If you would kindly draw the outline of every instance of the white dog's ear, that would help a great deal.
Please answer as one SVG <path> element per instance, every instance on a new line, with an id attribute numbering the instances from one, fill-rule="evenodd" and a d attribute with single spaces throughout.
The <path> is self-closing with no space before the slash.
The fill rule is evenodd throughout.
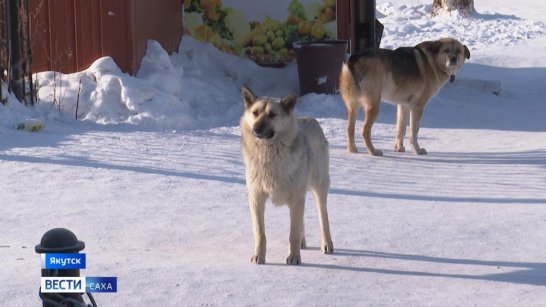
<path id="1" fill-rule="evenodd" d="M 257 99 L 257 97 L 251 90 L 244 86 L 243 85 L 241 89 L 242 95 L 242 96 L 245 108 L 246 109 L 250 108 L 254 103 Z"/>
<path id="2" fill-rule="evenodd" d="M 294 108 L 297 101 L 297 96 L 293 94 L 290 95 L 283 98 L 282 97 L 281 103 L 287 112 L 291 112 Z"/>

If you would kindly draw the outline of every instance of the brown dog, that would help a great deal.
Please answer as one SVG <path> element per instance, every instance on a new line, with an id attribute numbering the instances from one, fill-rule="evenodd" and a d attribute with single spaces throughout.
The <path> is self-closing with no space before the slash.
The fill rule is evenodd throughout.
<path id="1" fill-rule="evenodd" d="M 403 140 L 405 136 L 409 113 L 410 139 L 415 154 L 423 155 L 427 153 L 425 149 L 420 147 L 417 140 L 420 122 L 425 105 L 435 95 L 448 80 L 453 82 L 455 74 L 458 70 L 470 56 L 470 52 L 467 47 L 451 37 L 434 41 L 423 42 L 413 47 L 402 47 L 395 50 L 381 49 L 371 49 L 359 55 L 352 55 L 347 63 L 343 65 L 340 77 L 340 91 L 348 111 L 347 140 L 347 148 L 349 152 L 357 152 L 354 135 L 356 116 L 360 107 L 364 108 L 365 116 L 362 134 L 366 146 L 370 155 L 382 155 L 382 151 L 374 148 L 371 139 L 371 129 L 379 112 L 381 99 L 397 105 L 397 127 L 395 151 L 404 152 Z"/>

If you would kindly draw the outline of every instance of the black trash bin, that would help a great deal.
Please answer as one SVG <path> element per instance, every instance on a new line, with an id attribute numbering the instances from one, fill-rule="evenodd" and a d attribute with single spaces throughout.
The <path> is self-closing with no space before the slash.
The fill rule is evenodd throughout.
<path id="1" fill-rule="evenodd" d="M 297 42 L 293 43 L 293 48 L 296 53 L 300 91 L 301 96 L 312 92 L 316 93 L 333 94 L 337 91 L 339 85 L 339 77 L 342 65 L 347 57 L 347 49 L 348 43 L 344 40 L 325 40 L 321 41 Z"/>
<path id="2" fill-rule="evenodd" d="M 35 246 L 35 251 L 40 254 L 57 253 L 77 253 L 81 251 L 85 248 L 85 243 L 77 239 L 76 235 L 70 230 L 63 228 L 52 228 L 43 235 L 39 244 Z M 40 290 L 39 295 L 42 300 L 42 307 L 51 307 L 64 306 L 68 307 L 85 306 L 90 306 L 97 307 L 96 303 L 91 293 L 86 293 L 92 305 L 87 305 L 82 298 L 82 293 L 42 293 Z M 80 277 L 80 269 L 41 269 L 41 277 Z"/>

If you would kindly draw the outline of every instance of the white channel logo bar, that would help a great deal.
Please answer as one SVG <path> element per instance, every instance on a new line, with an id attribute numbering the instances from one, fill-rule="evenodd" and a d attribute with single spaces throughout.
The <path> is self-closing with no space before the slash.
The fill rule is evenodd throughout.
<path id="1" fill-rule="evenodd" d="M 86 277 L 41 277 L 41 289 L 40 287 L 42 293 L 86 293 Z"/>

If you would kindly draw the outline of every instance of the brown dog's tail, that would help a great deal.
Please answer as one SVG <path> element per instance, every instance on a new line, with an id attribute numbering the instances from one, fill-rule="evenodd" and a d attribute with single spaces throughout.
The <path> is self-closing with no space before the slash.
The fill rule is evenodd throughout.
<path id="1" fill-rule="evenodd" d="M 340 75 L 339 85 L 339 89 L 345 103 L 350 103 L 351 99 L 358 96 L 359 88 L 354 77 L 352 72 L 347 63 L 343 63 L 342 68 Z"/>

